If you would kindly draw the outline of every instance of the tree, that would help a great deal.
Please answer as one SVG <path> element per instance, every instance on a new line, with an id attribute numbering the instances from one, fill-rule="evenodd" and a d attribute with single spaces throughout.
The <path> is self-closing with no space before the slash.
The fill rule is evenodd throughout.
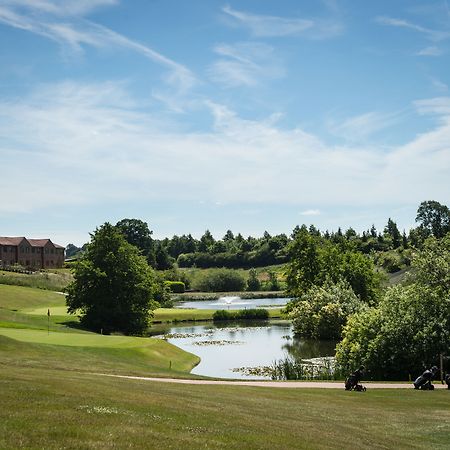
<path id="1" fill-rule="evenodd" d="M 307 292 L 303 295 L 289 314 L 293 322 L 294 333 L 303 337 L 319 339 L 339 339 L 343 328 L 349 316 L 365 308 L 365 304 L 356 296 L 348 282 L 341 280 L 336 283 L 334 283 L 328 278 L 323 286 L 314 286 Z"/>
<path id="2" fill-rule="evenodd" d="M 155 251 L 152 236 L 151 238 L 152 232 L 149 228 L 147 223 L 137 219 L 123 219 L 117 223 L 116 226 L 123 234 L 128 242 L 138 248 L 147 259 L 148 263 L 154 267 L 155 267 Z"/>
<path id="3" fill-rule="evenodd" d="M 249 271 L 249 275 L 247 281 L 247 290 L 250 291 L 259 291 L 261 287 L 261 285 L 260 281 L 258 278 L 257 271 L 253 268 L 252 267 Z"/>
<path id="4" fill-rule="evenodd" d="M 81 259 L 74 267 L 74 280 L 67 288 L 67 304 L 69 314 L 81 314 L 81 323 L 88 328 L 100 332 L 109 333 L 115 331 L 120 331 L 129 334 L 142 334 L 147 328 L 151 310 L 158 305 L 153 301 L 161 296 L 161 290 L 157 283 L 154 272 L 147 263 L 145 257 L 140 255 L 137 247 L 128 243 L 123 234 L 115 227 L 106 222 L 91 235 L 91 241 Z"/>
<path id="5" fill-rule="evenodd" d="M 336 244 L 321 237 L 311 235 L 305 230 L 300 230 L 297 234 L 295 240 L 289 245 L 289 263 L 287 264 L 286 275 L 288 290 L 293 297 L 299 298 L 314 285 L 321 286 L 327 278 L 335 282 L 341 279 L 347 280 L 356 295 L 369 304 L 375 304 L 379 295 L 380 277 L 375 271 L 372 259 L 354 250 L 350 243 L 343 242 Z"/>
<path id="6" fill-rule="evenodd" d="M 386 226 L 384 230 L 385 234 L 386 234 L 391 237 L 392 243 L 392 247 L 395 249 L 401 246 L 401 235 L 396 224 L 390 217 Z"/>
<path id="7" fill-rule="evenodd" d="M 420 204 L 417 212 L 416 221 L 420 223 L 420 227 L 425 230 L 428 234 L 438 238 L 443 237 L 446 233 L 450 232 L 450 211 L 448 207 L 436 201 L 425 201 Z"/>
<path id="8" fill-rule="evenodd" d="M 342 341 L 338 344 L 336 358 L 344 372 L 364 363 L 373 378 L 384 379 L 398 379 L 417 375 L 425 367 L 438 363 L 440 353 L 448 353 L 450 346 L 450 234 L 440 240 L 431 238 L 426 241 L 424 247 L 413 260 L 413 269 L 409 286 L 398 286 L 388 289 L 378 306 L 351 317 L 344 329 Z"/>
<path id="9" fill-rule="evenodd" d="M 209 251 L 212 246 L 213 246 L 215 242 L 214 238 L 209 230 L 206 230 L 202 237 L 200 238 L 199 249 L 200 252 L 205 252 Z"/>

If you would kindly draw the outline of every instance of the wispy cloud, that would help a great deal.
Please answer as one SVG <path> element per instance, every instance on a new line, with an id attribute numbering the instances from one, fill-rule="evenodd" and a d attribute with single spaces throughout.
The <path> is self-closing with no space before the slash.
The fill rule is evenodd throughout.
<path id="1" fill-rule="evenodd" d="M 443 116 L 450 116 L 450 97 L 435 97 L 435 98 L 419 100 L 414 102 L 414 105 L 419 114 L 429 114 Z"/>
<path id="2" fill-rule="evenodd" d="M 106 48 L 127 49 L 137 53 L 168 70 L 168 73 L 163 80 L 179 93 L 183 93 L 192 87 L 196 81 L 196 77 L 189 69 L 148 46 L 133 40 L 108 28 L 81 17 L 97 7 L 116 4 L 115 0 L 89 0 L 59 2 L 47 0 L 2 0 L 0 4 L 0 22 L 16 28 L 28 31 L 52 40 L 63 46 L 67 47 L 76 52 L 82 52 L 84 46 L 93 47 L 99 49 Z"/>
<path id="3" fill-rule="evenodd" d="M 40 208 L 76 205 L 98 207 L 106 202 L 125 204 L 132 201 L 170 200 L 195 202 L 201 199 L 211 204 L 250 203 L 296 205 L 313 204 L 318 211 L 336 203 L 357 206 L 379 204 L 418 203 L 425 198 L 438 198 L 442 192 L 448 192 L 448 178 L 450 171 L 450 99 L 446 97 L 419 101 L 415 104 L 420 113 L 438 113 L 440 118 L 435 128 L 413 139 L 407 144 L 380 152 L 378 148 L 360 145 L 329 146 L 317 137 L 298 128 L 284 129 L 276 125 L 276 116 L 260 121 L 242 119 L 239 115 L 219 104 L 206 104 L 214 119 L 214 129 L 202 132 L 182 132 L 178 122 L 168 123 L 158 115 L 137 110 L 124 85 L 113 83 L 89 85 L 68 82 L 52 86 L 40 86 L 34 94 L 20 100 L 0 102 L 0 151 L 3 165 L 8 167 L 9 178 L 0 178 L 1 197 L 0 216 L 6 217 L 13 211 L 31 212 Z M 52 173 L 43 185 L 41 177 L 42 173 Z M 20 179 L 20 190 L 10 179 Z M 215 175 L 198 177 L 199 173 Z"/>
<path id="4" fill-rule="evenodd" d="M 449 89 L 448 85 L 439 79 L 435 77 L 430 77 L 430 82 L 431 80 L 432 85 L 436 90 L 441 92 L 442 93 L 447 92 Z"/>
<path id="5" fill-rule="evenodd" d="M 341 120 L 333 119 L 327 119 L 326 124 L 328 129 L 333 135 L 341 137 L 350 142 L 358 142 L 365 141 L 374 134 L 382 130 L 395 125 L 400 119 L 400 113 L 384 113 L 372 111 L 362 114 L 346 118 Z"/>
<path id="6" fill-rule="evenodd" d="M 385 16 L 380 16 L 376 18 L 376 22 L 385 25 L 397 27 L 410 29 L 423 34 L 429 39 L 436 42 L 444 40 L 450 38 L 450 32 L 446 31 L 436 30 L 425 27 L 422 26 L 403 19 L 394 18 Z"/>
<path id="7" fill-rule="evenodd" d="M 17 8 L 25 8 L 40 13 L 48 13 L 60 16 L 79 15 L 83 15 L 101 7 L 117 5 L 119 0 L 62 0 L 64 1 L 56 0 L 1 0 L 0 5 L 4 5 Z"/>
<path id="8" fill-rule="evenodd" d="M 225 14 L 234 20 L 236 24 L 248 28 L 253 37 L 276 37 L 299 36 L 304 36 L 316 39 L 332 37 L 342 33 L 343 27 L 339 21 L 332 19 L 316 19 L 294 18 L 289 18 L 267 15 L 259 15 L 237 10 L 232 8 L 228 4 L 221 9 Z"/>
<path id="9" fill-rule="evenodd" d="M 440 56 L 444 53 L 443 52 L 439 47 L 433 46 L 429 46 L 422 49 L 416 53 L 419 56 L 430 56 L 435 57 Z"/>
<path id="10" fill-rule="evenodd" d="M 214 50 L 221 58 L 213 63 L 209 69 L 209 74 L 212 79 L 226 87 L 245 86 L 254 86 L 259 84 L 261 80 L 277 78 L 284 75 L 284 70 L 278 59 L 275 55 L 273 47 L 260 43 L 255 43 L 245 42 L 232 45 L 226 44 L 217 45 Z"/>

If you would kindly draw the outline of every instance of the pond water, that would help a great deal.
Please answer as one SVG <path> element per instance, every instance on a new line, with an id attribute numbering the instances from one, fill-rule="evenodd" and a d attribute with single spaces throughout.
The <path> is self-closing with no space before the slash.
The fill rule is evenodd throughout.
<path id="1" fill-rule="evenodd" d="M 284 307 L 291 298 L 267 298 L 247 299 L 243 299 L 239 297 L 225 296 L 215 300 L 191 301 L 186 301 L 180 302 L 175 305 L 176 308 L 201 309 L 223 310 L 224 309 L 234 310 L 256 308 L 267 308 L 265 309 Z"/>
<path id="2" fill-rule="evenodd" d="M 201 362 L 190 373 L 201 375 L 224 378 L 245 379 L 271 379 L 268 375 L 254 375 L 242 370 L 242 368 L 252 368 L 272 365 L 275 360 L 280 360 L 287 356 L 299 359 L 307 359 L 334 355 L 335 342 L 306 340 L 293 337 L 292 324 L 287 321 L 267 321 L 249 324 L 233 323 L 193 325 L 159 326 L 154 329 L 155 334 L 165 334 L 167 341 L 201 358 Z"/>

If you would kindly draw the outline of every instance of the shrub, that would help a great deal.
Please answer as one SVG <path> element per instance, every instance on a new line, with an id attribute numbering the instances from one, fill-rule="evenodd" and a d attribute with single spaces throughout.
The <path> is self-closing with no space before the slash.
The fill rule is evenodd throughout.
<path id="1" fill-rule="evenodd" d="M 165 281 L 164 284 L 172 293 L 184 293 L 185 291 L 185 285 L 183 282 L 179 281 Z"/>
<path id="2" fill-rule="evenodd" d="M 225 310 L 220 310 L 216 311 L 213 315 L 213 321 L 236 320 L 267 320 L 269 317 L 269 312 L 267 309 L 259 308 L 255 308 L 253 309 L 237 310 L 233 311 Z"/>
<path id="3" fill-rule="evenodd" d="M 327 280 L 323 286 L 313 286 L 298 300 L 294 300 L 291 307 L 290 316 L 293 320 L 294 333 L 303 337 L 325 339 L 339 339 L 341 336 L 342 329 L 350 315 L 362 310 L 365 306 L 363 302 L 359 300 L 348 283 L 345 281 L 340 281 L 336 283 Z"/>
<path id="4" fill-rule="evenodd" d="M 217 269 L 206 272 L 199 280 L 196 280 L 196 288 L 202 291 L 209 292 L 236 292 L 244 290 L 245 281 L 242 275 L 237 271 L 229 269 Z"/>

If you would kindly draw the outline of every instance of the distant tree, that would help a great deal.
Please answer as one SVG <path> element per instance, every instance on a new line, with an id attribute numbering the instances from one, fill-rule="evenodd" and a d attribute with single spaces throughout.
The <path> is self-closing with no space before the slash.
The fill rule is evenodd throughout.
<path id="1" fill-rule="evenodd" d="M 402 239 L 402 245 L 404 249 L 407 249 L 409 246 L 409 244 L 407 236 L 405 230 L 403 230 Z"/>
<path id="2" fill-rule="evenodd" d="M 155 245 L 155 268 L 159 270 L 165 270 L 170 269 L 173 265 L 174 260 L 170 256 L 168 253 L 167 249 L 164 245 L 159 242 L 158 241 Z"/>
<path id="3" fill-rule="evenodd" d="M 392 241 L 392 247 L 395 249 L 401 246 L 401 235 L 396 224 L 390 217 L 384 231 L 391 239 Z"/>
<path id="4" fill-rule="evenodd" d="M 156 306 L 155 299 L 161 298 L 161 290 L 158 284 L 154 273 L 147 263 L 145 257 L 140 255 L 137 247 L 127 242 L 122 231 L 106 222 L 91 235 L 91 241 L 81 259 L 74 267 L 74 280 L 67 288 L 67 300 L 68 312 L 72 314 L 80 314 L 82 324 L 93 331 L 108 333 L 118 331 L 130 334 L 141 334 L 147 329 L 151 311 Z"/>
<path id="5" fill-rule="evenodd" d="M 202 237 L 200 238 L 199 247 L 199 251 L 202 252 L 207 252 L 211 249 L 215 242 L 215 240 L 209 230 L 206 230 Z"/>
<path id="6" fill-rule="evenodd" d="M 416 221 L 420 223 L 420 227 L 429 234 L 437 238 L 442 238 L 446 233 L 450 232 L 450 211 L 448 207 L 436 201 L 425 201 L 420 204 L 417 212 Z"/>
<path id="7" fill-rule="evenodd" d="M 78 247 L 73 244 L 68 244 L 65 250 L 65 254 L 66 258 L 70 258 L 76 255 L 82 251 L 82 249 Z"/>
<path id="8" fill-rule="evenodd" d="M 272 291 L 276 291 L 280 290 L 280 287 L 276 271 L 270 270 L 268 272 L 269 279 L 268 282 L 268 289 Z"/>
<path id="9" fill-rule="evenodd" d="M 261 285 L 257 272 L 254 268 L 253 268 L 249 270 L 249 275 L 247 281 L 247 290 L 250 291 L 258 291 L 261 289 Z"/>
<path id="10" fill-rule="evenodd" d="M 245 286 L 245 281 L 242 275 L 237 270 L 223 269 L 213 269 L 203 274 L 196 282 L 195 288 L 207 292 L 238 292 L 243 290 Z"/>

